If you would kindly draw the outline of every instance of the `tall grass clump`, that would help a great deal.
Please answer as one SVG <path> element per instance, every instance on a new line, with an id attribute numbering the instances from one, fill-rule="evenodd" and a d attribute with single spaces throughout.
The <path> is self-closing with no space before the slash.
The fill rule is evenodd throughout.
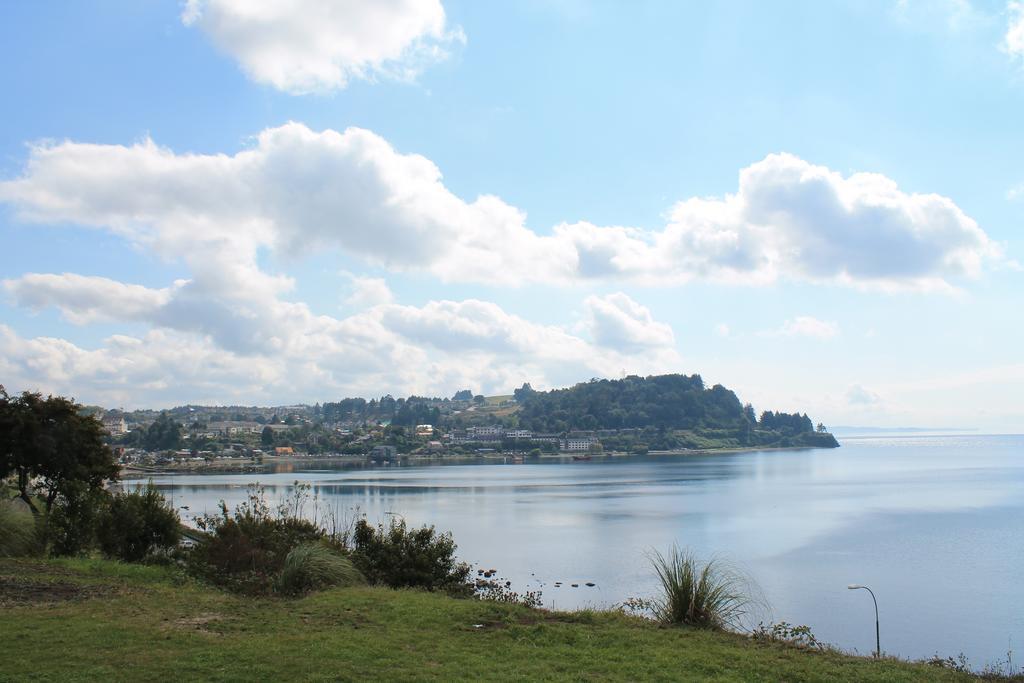
<path id="1" fill-rule="evenodd" d="M 756 586 L 745 574 L 716 557 L 702 563 L 692 551 L 673 546 L 667 556 L 654 552 L 651 558 L 662 588 L 662 596 L 654 602 L 654 615 L 658 620 L 668 624 L 675 624 L 707 629 L 741 631 L 746 630 L 746 619 L 754 608 L 765 605 Z"/>
<path id="2" fill-rule="evenodd" d="M 38 547 L 38 538 L 36 528 L 35 517 L 30 511 L 22 509 L 18 503 L 4 500 L 0 500 L 0 557 L 18 557 L 36 554 Z"/>
<path id="3" fill-rule="evenodd" d="M 295 595 L 311 591 L 340 586 L 350 586 L 365 583 L 365 579 L 348 558 L 321 543 L 304 543 L 292 549 L 287 555 L 275 586 L 277 592 L 288 595 Z"/>

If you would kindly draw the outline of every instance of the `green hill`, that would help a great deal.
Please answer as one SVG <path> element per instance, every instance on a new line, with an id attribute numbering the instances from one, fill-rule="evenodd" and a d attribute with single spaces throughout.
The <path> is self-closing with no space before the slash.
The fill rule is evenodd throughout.
<path id="1" fill-rule="evenodd" d="M 517 418 L 522 426 L 540 432 L 564 432 L 574 430 L 635 430 L 643 436 L 655 436 L 671 447 L 773 446 L 802 446 L 835 447 L 839 444 L 823 427 L 815 428 L 813 421 L 805 414 L 792 414 L 764 411 L 758 419 L 752 406 L 742 404 L 735 393 L 721 385 L 707 387 L 699 375 L 690 376 L 676 374 L 644 377 L 632 376 L 619 380 L 596 379 L 564 389 L 538 392 L 525 385 L 514 393 L 520 407 Z"/>

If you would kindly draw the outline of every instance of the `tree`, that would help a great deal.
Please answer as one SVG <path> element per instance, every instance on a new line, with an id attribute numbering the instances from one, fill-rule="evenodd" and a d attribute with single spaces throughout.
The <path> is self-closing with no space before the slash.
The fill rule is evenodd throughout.
<path id="1" fill-rule="evenodd" d="M 119 469 L 112 452 L 104 442 L 105 434 L 101 424 L 94 416 L 81 414 L 79 405 L 67 398 L 50 396 L 44 399 L 41 394 L 26 392 L 12 400 L 0 387 L 0 478 L 15 474 L 20 496 L 34 512 L 39 512 L 31 495 L 37 493 L 43 497 L 46 511 L 50 512 L 59 496 L 76 499 L 101 489 L 105 480 L 116 479 Z"/>
<path id="2" fill-rule="evenodd" d="M 28 483 L 27 481 L 22 481 L 18 467 L 19 463 L 19 454 L 16 445 L 23 429 L 23 407 L 18 403 L 18 399 L 11 399 L 2 385 L 0 385 L 0 480 L 14 473 L 19 471 L 19 489 L 22 493 L 22 497 L 31 505 L 31 502 L 24 493 Z"/>
<path id="3" fill-rule="evenodd" d="M 515 389 L 513 393 L 514 398 L 517 402 L 522 403 L 537 392 L 532 387 L 529 383 L 524 383 L 519 389 Z"/>
<path id="4" fill-rule="evenodd" d="M 473 397 L 473 403 L 477 405 L 481 405 L 485 403 L 486 401 L 485 397 L 482 395 L 477 395 Z"/>
<path id="5" fill-rule="evenodd" d="M 473 397 L 473 392 L 469 389 L 464 389 L 456 392 L 453 397 L 453 401 L 470 401 Z"/>
<path id="6" fill-rule="evenodd" d="M 146 449 L 151 451 L 176 449 L 181 448 L 183 442 L 182 433 L 182 425 L 175 420 L 168 413 L 164 412 L 147 429 L 143 442 Z"/>
<path id="7" fill-rule="evenodd" d="M 273 446 L 274 442 L 274 430 L 269 426 L 265 426 L 261 433 L 261 445 L 265 447 Z"/>

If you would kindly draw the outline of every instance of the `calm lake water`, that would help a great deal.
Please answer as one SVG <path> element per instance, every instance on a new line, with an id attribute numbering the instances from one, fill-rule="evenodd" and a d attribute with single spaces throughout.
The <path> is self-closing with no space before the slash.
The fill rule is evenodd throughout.
<path id="1" fill-rule="evenodd" d="M 273 500 L 286 496 L 295 480 L 309 481 L 320 499 L 346 515 L 364 512 L 372 522 L 398 513 L 413 525 L 429 523 L 453 532 L 462 560 L 495 569 L 518 590 L 541 589 L 546 604 L 559 608 L 611 605 L 633 596 L 654 596 L 657 585 L 645 552 L 680 544 L 705 555 L 716 553 L 743 568 L 755 579 L 771 605 L 774 620 L 809 625 L 820 639 L 863 654 L 874 650 L 874 613 L 869 594 L 845 589 L 851 582 L 871 586 L 879 600 L 883 651 L 910 658 L 965 653 L 976 667 L 1006 659 L 1007 648 L 1014 649 L 1013 663 L 1024 661 L 1024 436 L 954 436 L 845 438 L 840 449 L 760 452 L 706 456 L 617 457 L 578 462 L 440 464 L 283 472 L 259 475 L 188 475 L 160 477 L 155 483 L 189 516 L 214 511 L 221 498 L 231 505 L 244 499 L 246 483 L 258 480 Z"/>

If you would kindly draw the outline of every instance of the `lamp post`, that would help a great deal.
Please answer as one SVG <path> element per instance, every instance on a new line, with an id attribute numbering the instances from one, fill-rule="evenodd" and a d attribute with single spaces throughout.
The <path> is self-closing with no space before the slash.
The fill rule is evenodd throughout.
<path id="1" fill-rule="evenodd" d="M 848 585 L 848 590 L 862 589 L 867 590 L 871 595 L 874 605 L 875 610 L 876 634 L 876 657 L 880 658 L 881 654 L 880 645 L 880 639 L 879 622 L 877 601 L 873 592 L 869 587 L 857 584 L 852 584 Z"/>

